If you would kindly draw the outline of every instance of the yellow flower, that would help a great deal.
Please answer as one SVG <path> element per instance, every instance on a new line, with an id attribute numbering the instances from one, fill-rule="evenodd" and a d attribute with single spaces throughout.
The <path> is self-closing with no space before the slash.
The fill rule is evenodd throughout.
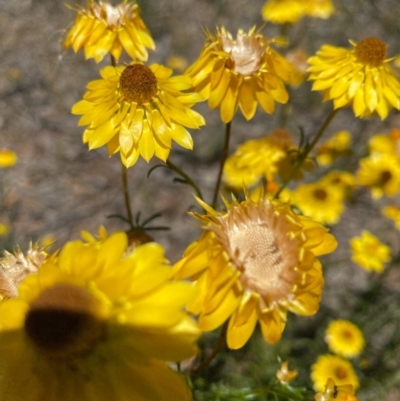
<path id="1" fill-rule="evenodd" d="M 339 220 L 344 209 L 343 198 L 343 189 L 339 186 L 333 185 L 327 185 L 327 183 L 322 180 L 307 184 L 301 184 L 292 192 L 291 201 L 294 204 L 301 210 L 303 214 L 312 218 L 322 224 L 336 224 Z"/>
<path id="2" fill-rule="evenodd" d="M 322 46 L 315 56 L 311 57 L 308 61 L 311 66 L 308 70 L 310 73 L 309 80 L 315 81 L 312 90 L 322 90 L 324 94 L 324 100 L 333 100 L 335 109 L 348 106 L 352 106 L 354 112 L 357 117 L 363 117 L 368 116 L 376 112 L 384 120 L 387 116 L 390 108 L 400 109 L 400 83 L 395 73 L 388 64 L 392 59 L 386 59 L 386 53 L 387 45 L 379 39 L 371 37 L 365 39 L 358 43 L 350 41 L 355 49 L 350 49 L 328 45 Z"/>
<path id="3" fill-rule="evenodd" d="M 356 181 L 355 177 L 351 173 L 344 171 L 336 170 L 332 170 L 321 178 L 319 181 L 322 184 L 328 186 L 332 186 L 341 191 L 343 198 L 349 198 L 355 186 Z"/>
<path id="4" fill-rule="evenodd" d="M 357 397 L 354 394 L 354 390 L 353 385 L 350 384 L 336 385 L 335 381 L 331 378 L 328 378 L 326 382 L 325 389 L 323 393 L 321 392 L 315 395 L 315 401 L 359 401 Z"/>
<path id="5" fill-rule="evenodd" d="M 370 154 L 374 154 L 383 155 L 387 154 L 395 156 L 400 158 L 400 130 L 395 128 L 390 131 L 388 135 L 380 134 L 382 135 L 376 135 L 372 137 L 369 141 L 369 148 Z"/>
<path id="6" fill-rule="evenodd" d="M 360 354 L 364 347 L 365 341 L 362 331 L 356 325 L 349 321 L 345 320 L 333 320 L 328 326 L 325 333 L 325 340 L 330 350 L 337 355 L 347 358 L 351 358 Z"/>
<path id="7" fill-rule="evenodd" d="M 0 260 L 0 301 L 9 298 L 14 298 L 18 296 L 18 285 L 24 280 L 27 275 L 37 272 L 47 258 L 51 257 L 44 249 L 44 248 L 36 244 L 34 245 L 30 244 L 29 248 L 25 254 L 18 248 L 14 253 L 4 252 L 4 256 Z"/>
<path id="8" fill-rule="evenodd" d="M 247 34 L 242 30 L 238 31 L 237 38 L 233 39 L 231 34 L 223 28 L 218 29 L 215 37 L 207 31 L 207 40 L 199 57 L 195 63 L 190 66 L 186 73 L 193 78 L 193 83 L 195 90 L 208 100 L 208 104 L 211 109 L 219 107 L 222 121 L 228 124 L 233 118 L 239 106 L 245 118 L 249 121 L 254 115 L 259 102 L 266 113 L 273 114 L 275 102 L 284 103 L 288 102 L 288 94 L 284 86 L 284 82 L 292 82 L 296 73 L 293 66 L 283 57 L 270 47 L 270 42 L 253 27 Z"/>
<path id="9" fill-rule="evenodd" d="M 332 164 L 338 157 L 346 155 L 350 153 L 351 137 L 349 131 L 339 131 L 329 139 L 321 144 L 317 149 L 317 162 L 321 165 L 326 166 Z"/>
<path id="10" fill-rule="evenodd" d="M 359 386 L 358 378 L 350 362 L 338 356 L 330 355 L 320 355 L 315 363 L 311 366 L 311 378 L 313 382 L 313 387 L 315 391 L 324 391 L 326 382 L 330 377 L 338 385 L 351 385 L 356 390 Z"/>
<path id="11" fill-rule="evenodd" d="M 397 229 L 400 230 L 400 209 L 398 206 L 394 205 L 390 205 L 385 207 L 382 209 L 382 214 L 387 217 L 393 220 Z"/>
<path id="12" fill-rule="evenodd" d="M 191 79 L 186 76 L 179 76 L 171 77 L 172 70 L 156 63 L 148 67 L 140 63 L 134 63 L 128 66 L 106 67 L 100 71 L 102 78 L 91 82 L 87 85 L 88 90 L 81 101 L 75 104 L 72 109 L 73 114 L 83 115 L 79 121 L 79 125 L 88 125 L 83 136 L 84 143 L 88 143 L 90 150 L 106 145 L 110 156 L 119 151 L 123 164 L 127 167 L 133 166 L 141 155 L 148 163 L 154 155 L 165 162 L 169 156 L 172 139 L 186 149 L 192 149 L 193 143 L 191 136 L 185 127 L 197 129 L 205 123 L 203 117 L 191 109 L 194 104 L 202 100 L 198 94 L 181 92 L 191 87 Z"/>
<path id="13" fill-rule="evenodd" d="M 303 315 L 312 315 L 318 310 L 323 284 L 321 265 L 316 256 L 332 252 L 336 247 L 336 241 L 323 226 L 306 217 L 295 214 L 289 205 L 277 200 L 261 198 L 256 202 L 247 199 L 239 203 L 234 199 L 231 204 L 226 202 L 227 212 L 220 212 L 199 201 L 207 213 L 203 215 L 193 213 L 203 224 L 204 231 L 200 238 L 188 247 L 182 259 L 175 264 L 173 276 L 178 279 L 191 279 L 198 290 L 198 298 L 188 305 L 188 311 L 199 316 L 199 328 L 204 331 L 212 331 L 229 319 L 227 331 L 227 344 L 232 349 L 239 349 L 249 340 L 258 320 L 264 339 L 270 343 L 276 343 L 280 338 L 285 327 L 287 311 Z"/>
<path id="14" fill-rule="evenodd" d="M 288 363 L 286 360 L 284 363 L 283 361 L 279 369 L 276 374 L 278 381 L 282 384 L 286 385 L 290 383 L 294 378 L 298 376 L 298 372 L 294 370 L 289 370 Z"/>
<path id="15" fill-rule="evenodd" d="M 366 270 L 373 270 L 378 272 L 382 272 L 384 268 L 384 264 L 390 261 L 391 255 L 390 247 L 382 243 L 378 238 L 367 231 L 363 230 L 360 237 L 353 237 L 350 241 L 352 256 L 352 261 Z"/>
<path id="16" fill-rule="evenodd" d="M 9 226 L 6 224 L 0 223 L 0 236 L 7 236 L 9 234 L 10 230 Z"/>
<path id="17" fill-rule="evenodd" d="M 356 178 L 357 184 L 371 188 L 371 194 L 374 199 L 378 199 L 385 195 L 393 197 L 399 193 L 400 189 L 400 158 L 390 154 L 378 154 L 374 153 L 368 157 L 359 160 L 359 168 L 356 174 Z"/>
<path id="18" fill-rule="evenodd" d="M 311 17 L 318 18 L 327 19 L 333 14 L 335 10 L 333 4 L 331 0 L 301 0 L 304 8 L 304 14 Z"/>
<path id="19" fill-rule="evenodd" d="M 304 13 L 304 8 L 302 4 L 302 0 L 270 0 L 266 2 L 261 11 L 263 20 L 271 22 L 277 24 L 293 24 L 299 21 L 303 17 Z"/>
<path id="20" fill-rule="evenodd" d="M 224 167 L 224 180 L 227 185 L 235 189 L 243 189 L 243 186 L 250 187 L 258 183 L 263 176 L 268 181 L 272 181 L 278 170 L 277 162 L 287 156 L 286 153 L 293 144 L 292 140 L 288 131 L 283 129 L 277 129 L 268 135 L 261 138 L 247 141 L 240 145 L 236 150 L 226 161 Z"/>
<path id="21" fill-rule="evenodd" d="M 93 58 L 98 64 L 109 52 L 116 61 L 118 61 L 124 49 L 133 60 L 147 61 L 148 56 L 147 49 L 155 50 L 155 45 L 149 31 L 140 16 L 140 10 L 138 5 L 126 0 L 116 6 L 114 6 L 108 2 L 88 0 L 87 10 L 79 8 L 75 23 L 69 31 L 64 42 L 64 48 L 72 47 L 75 53 L 83 47 L 86 59 Z"/>
<path id="22" fill-rule="evenodd" d="M 12 166 L 16 163 L 18 159 L 16 153 L 8 149 L 2 148 L 4 149 L 0 149 L 0 168 L 7 168 Z"/>
<path id="23" fill-rule="evenodd" d="M 57 260 L 44 262 L 37 274 L 28 275 L 20 285 L 18 297 L 0 303 L 0 352 L 2 357 L 1 370 L 0 400 L 20 400 L 41 401 L 45 399 L 63 401 L 145 400 L 164 401 L 191 400 L 190 392 L 182 378 L 167 365 L 167 361 L 178 361 L 192 356 L 196 350 L 194 343 L 199 334 L 198 326 L 182 310 L 182 306 L 193 297 L 193 290 L 187 282 L 169 282 L 170 267 L 166 265 L 162 247 L 154 242 L 136 248 L 132 253 L 126 254 L 127 238 L 123 232 L 109 236 L 103 243 L 87 244 L 78 241 L 66 243 Z"/>

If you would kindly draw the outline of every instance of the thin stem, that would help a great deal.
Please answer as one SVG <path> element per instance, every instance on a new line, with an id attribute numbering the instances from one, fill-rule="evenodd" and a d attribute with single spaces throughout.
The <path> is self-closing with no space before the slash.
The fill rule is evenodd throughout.
<path id="1" fill-rule="evenodd" d="M 182 170 L 174 164 L 168 159 L 167 159 L 166 163 L 169 168 L 177 173 L 182 177 L 183 177 L 186 182 L 193 187 L 196 192 L 197 196 L 202 200 L 203 199 L 201 191 L 194 181 Z"/>
<path id="2" fill-rule="evenodd" d="M 133 217 L 130 204 L 130 199 L 128 185 L 127 168 L 123 164 L 121 160 L 122 172 L 123 189 L 124 195 L 125 203 L 128 219 L 131 225 L 132 227 L 133 225 Z"/>
<path id="3" fill-rule="evenodd" d="M 222 327 L 221 330 L 219 337 L 211 353 L 201 362 L 199 366 L 192 371 L 191 374 L 196 374 L 205 368 L 208 367 L 211 362 L 217 355 L 222 349 L 225 344 L 226 339 L 226 335 L 229 321 L 226 321 Z"/>
<path id="4" fill-rule="evenodd" d="M 216 185 L 214 191 L 212 204 L 215 205 L 216 203 L 220 187 L 223 170 L 224 165 L 228 155 L 230 138 L 231 126 L 231 122 L 230 122 L 226 124 L 225 137 L 224 145 L 221 157 L 219 171 Z"/>
<path id="5" fill-rule="evenodd" d="M 337 113 L 339 109 L 335 109 L 330 113 L 318 131 L 311 143 L 306 145 L 304 149 L 300 154 L 298 158 L 294 164 L 286 180 L 285 179 L 278 191 L 273 198 L 277 199 L 282 191 L 289 183 L 294 177 L 311 151 L 319 140 L 323 134 L 330 123 Z"/>

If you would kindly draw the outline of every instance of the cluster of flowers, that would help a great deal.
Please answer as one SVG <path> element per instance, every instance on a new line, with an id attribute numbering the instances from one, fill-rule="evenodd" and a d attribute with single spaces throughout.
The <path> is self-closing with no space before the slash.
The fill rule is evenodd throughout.
<path id="1" fill-rule="evenodd" d="M 319 256 L 334 252 L 338 242 L 322 224 L 337 224 L 346 198 L 350 197 L 356 183 L 371 188 L 374 197 L 392 196 L 400 192 L 400 163 L 398 154 L 398 130 L 370 140 L 370 155 L 361 160 L 357 178 L 343 171 L 333 171 L 320 180 L 290 190 L 285 186 L 315 167 L 309 155 L 319 136 L 311 146 L 295 146 L 288 131 L 280 129 L 261 139 L 245 142 L 225 163 L 224 182 L 235 190 L 246 189 L 245 200 L 224 201 L 223 212 L 198 199 L 205 213 L 190 213 L 201 222 L 203 234 L 185 250 L 183 257 L 171 266 L 165 259 L 162 246 L 154 242 L 131 245 L 125 232 L 109 235 L 102 228 L 97 237 L 84 232 L 82 241 L 68 242 L 59 253 L 51 254 L 33 246 L 25 257 L 20 253 L 8 254 L 0 261 L 0 400 L 191 400 L 190 389 L 172 365 L 196 354 L 195 342 L 201 334 L 223 326 L 229 349 L 241 349 L 250 338 L 258 322 L 266 343 L 279 342 L 286 324 L 288 312 L 306 316 L 315 314 L 319 308 L 324 280 Z M 126 1 L 115 7 L 106 2 L 89 0 L 87 9 L 77 9 L 77 18 L 63 44 L 99 62 L 109 53 L 111 65 L 101 69 L 100 78 L 89 83 L 82 99 L 73 106 L 71 113 L 81 115 L 79 126 L 85 126 L 83 141 L 91 150 L 106 146 L 110 156 L 118 153 L 125 168 L 134 166 L 140 156 L 148 163 L 154 156 L 167 163 L 173 141 L 187 149 L 193 149 L 193 140 L 187 129 L 197 129 L 205 124 L 204 118 L 191 108 L 205 99 L 211 109 L 219 108 L 221 120 L 229 126 L 239 108 L 246 120 L 252 120 L 259 104 L 268 115 L 274 112 L 276 103 L 286 104 L 289 98 L 285 84 L 298 85 L 298 72 L 293 64 L 271 47 L 274 41 L 266 38 L 254 27 L 247 31 L 239 30 L 235 38 L 224 28 L 206 33 L 206 41 L 198 59 L 181 76 L 172 76 L 172 70 L 159 64 L 146 65 L 147 51 L 156 45 L 140 16 L 139 6 Z M 379 38 L 367 38 L 358 43 L 351 41 L 351 49 L 325 45 L 308 61 L 313 90 L 323 91 L 324 100 L 333 100 L 334 111 L 350 106 L 358 118 L 378 114 L 384 120 L 392 108 L 400 109 L 400 83 L 386 58 L 386 46 Z M 318 401 L 356 400 L 357 378 L 345 360 L 335 365 L 333 356 L 322 356 L 314 366 L 312 374 Z M 330 1 L 269 1 L 262 11 L 265 19 L 281 23 L 295 23 L 303 14 L 326 18 L 334 11 Z M 363 336 L 348 322 L 334 322 L 327 330 L 327 342 L 331 350 L 348 358 L 362 351 Z M 367 268 L 382 270 L 382 263 L 389 259 L 388 250 L 378 251 L 383 244 L 366 232 L 361 239 L 353 239 L 354 261 Z M 317 160 L 323 166 L 349 151 L 350 138 L 346 132 L 339 133 L 317 149 Z M 381 266 L 365 256 L 365 241 L 378 241 L 375 249 L 369 253 L 381 256 Z M 285 21 L 276 19 L 282 4 L 292 15 Z M 400 216 L 396 205 L 383 210 L 388 217 Z M 133 59 L 129 65 L 118 64 L 124 50 Z M 318 373 L 323 363 L 332 367 L 329 377 Z"/>

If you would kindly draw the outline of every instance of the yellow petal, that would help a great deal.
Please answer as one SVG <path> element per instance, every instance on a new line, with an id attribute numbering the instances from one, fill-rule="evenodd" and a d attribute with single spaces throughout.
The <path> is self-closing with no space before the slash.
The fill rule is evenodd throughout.
<path id="1" fill-rule="evenodd" d="M 155 150 L 154 139 L 148 122 L 145 118 L 143 121 L 143 129 L 141 137 L 138 144 L 140 154 L 148 163 L 153 156 Z"/>

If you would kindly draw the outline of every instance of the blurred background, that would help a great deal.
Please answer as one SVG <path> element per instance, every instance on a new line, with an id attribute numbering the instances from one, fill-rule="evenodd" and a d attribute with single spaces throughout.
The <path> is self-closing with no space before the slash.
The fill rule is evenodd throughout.
<path id="1" fill-rule="evenodd" d="M 109 64 L 107 57 L 98 65 L 92 60 L 85 61 L 82 50 L 77 54 L 62 48 L 63 38 L 77 15 L 61 0 L 0 0 L 0 148 L 9 148 L 18 154 L 18 163 L 10 169 L 0 169 L 0 223 L 10 226 L 10 233 L 0 238 L 0 248 L 11 250 L 18 244 L 25 250 L 28 244 L 50 235 L 56 240 L 55 249 L 68 240 L 78 238 L 82 229 L 97 233 L 98 226 L 103 225 L 110 231 L 129 229 L 124 222 L 107 215 L 125 214 L 119 155 L 109 158 L 104 148 L 90 152 L 82 142 L 83 127 L 77 127 L 78 117 L 69 113 L 73 104 L 80 100 L 89 81 L 99 78 L 99 69 Z M 304 360 L 314 361 L 319 351 L 307 342 L 294 343 L 293 338 L 304 337 L 311 341 L 321 334 L 330 316 L 339 317 L 347 307 L 355 317 L 359 313 L 359 324 L 368 324 L 384 310 L 391 313 L 368 328 L 372 334 L 364 379 L 369 382 L 363 399 L 400 400 L 400 372 L 398 368 L 400 335 L 398 326 L 400 297 L 399 250 L 399 234 L 391 223 L 380 218 L 379 204 L 372 205 L 369 193 L 365 192 L 356 205 L 349 204 L 340 224 L 332 229 L 339 241 L 339 250 L 326 262 L 328 284 L 325 291 L 322 312 L 316 318 L 303 320 L 291 315 L 287 335 L 279 346 L 257 358 L 250 350 L 261 345 L 256 342 L 247 346 L 235 357 L 244 359 L 239 368 L 229 364 L 229 354 L 224 362 L 236 367 L 231 370 L 232 380 L 245 376 L 247 366 L 265 366 L 261 376 L 269 374 L 268 364 L 276 354 L 296 355 Z M 205 39 L 204 28 L 214 32 L 215 27 L 225 26 L 234 36 L 240 27 L 246 31 L 254 25 L 262 27 L 262 33 L 269 38 L 281 35 L 280 26 L 262 22 L 261 14 L 263 0 L 243 1 L 239 0 L 139 0 L 143 17 L 158 47 L 150 55 L 149 63 L 172 64 L 171 56 L 180 58 L 177 67 L 189 65 L 197 59 Z M 299 47 L 311 56 L 324 44 L 349 47 L 348 38 L 357 41 L 369 36 L 376 36 L 389 44 L 388 57 L 400 54 L 400 2 L 396 0 L 333 0 L 337 12 L 327 20 L 305 18 L 288 31 L 289 45 L 275 49 L 284 54 Z M 185 213 L 195 207 L 192 188 L 173 182 L 175 174 L 165 169 L 157 169 L 147 178 L 148 169 L 160 163 L 153 159 L 149 165 L 141 159 L 128 171 L 133 213 L 141 212 L 142 220 L 156 213 L 163 214 L 153 224 L 171 227 L 170 231 L 156 231 L 151 234 L 166 247 L 167 255 L 174 263 L 187 245 L 199 235 L 197 224 Z M 219 117 L 219 110 L 209 110 L 204 102 L 194 107 L 206 118 L 206 126 L 199 131 L 191 130 L 195 145 L 193 153 L 175 146 L 170 156 L 171 160 L 194 178 L 203 191 L 206 201 L 211 202 L 224 135 L 224 127 Z M 381 233 L 390 246 L 397 264 L 376 288 L 371 284 L 371 277 L 349 262 L 348 239 L 359 233 L 362 228 Z M 307 137 L 313 135 L 331 110 L 331 103 L 323 104 L 321 93 L 311 91 L 311 84 L 305 81 L 300 87 L 289 89 L 291 98 L 286 126 L 297 141 L 302 127 Z M 324 139 L 341 129 L 352 133 L 354 154 L 359 156 L 366 152 L 366 141 L 374 134 L 388 132 L 390 128 L 400 128 L 400 114 L 394 111 L 383 122 L 378 118 L 361 120 L 354 117 L 352 110 L 345 109 L 340 112 L 326 132 Z M 260 137 L 279 127 L 282 115 L 278 104 L 277 111 L 272 117 L 259 110 L 249 124 L 238 111 L 232 125 L 231 151 L 244 140 Z M 342 167 L 353 173 L 358 166 L 356 156 Z M 77 0 L 67 4 L 85 7 L 87 2 Z M 390 377 L 390 385 L 381 384 Z M 308 379 L 304 374 L 301 379 L 306 384 Z M 312 172 L 316 178 L 319 170 Z"/>

